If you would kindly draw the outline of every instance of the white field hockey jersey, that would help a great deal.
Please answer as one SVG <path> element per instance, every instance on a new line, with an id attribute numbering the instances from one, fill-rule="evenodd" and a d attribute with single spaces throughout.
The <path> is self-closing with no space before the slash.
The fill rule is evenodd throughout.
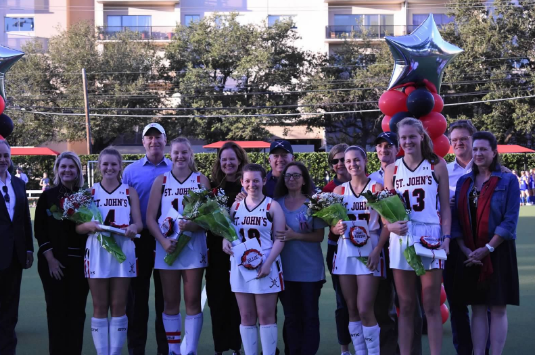
<path id="1" fill-rule="evenodd" d="M 362 191 L 356 193 L 352 188 L 352 187 L 349 181 L 341 185 L 342 190 L 341 194 L 343 197 L 343 203 L 347 210 L 348 217 L 352 220 L 366 220 L 368 223 L 368 228 L 370 232 L 378 233 L 380 229 L 379 218 L 379 214 L 374 210 L 366 206 L 367 201 L 365 197 L 360 195 L 366 191 L 377 192 L 376 187 L 377 182 L 368 178 L 368 182 Z"/>
<path id="2" fill-rule="evenodd" d="M 161 215 L 166 216 L 168 213 L 170 208 L 175 208 L 181 215 L 184 209 L 183 202 L 184 196 L 188 194 L 189 190 L 197 189 L 201 188 L 200 179 L 201 174 L 197 172 L 192 172 L 188 178 L 181 182 L 169 171 L 164 174 L 162 185 L 161 211 Z"/>
<path id="3" fill-rule="evenodd" d="M 131 209 L 130 205 L 129 188 L 128 184 L 120 184 L 114 191 L 108 192 L 98 182 L 92 186 L 92 196 L 103 218 L 104 225 L 120 228 L 126 227 L 130 225 L 130 215 Z"/>
<path id="4" fill-rule="evenodd" d="M 258 239 L 263 250 L 271 249 L 273 244 L 272 235 L 272 219 L 269 213 L 272 202 L 272 199 L 266 196 L 262 202 L 255 208 L 251 210 L 247 207 L 245 200 L 238 202 L 233 213 L 234 225 L 236 232 L 243 242 L 247 239 L 257 238 Z"/>
<path id="5" fill-rule="evenodd" d="M 410 170 L 406 165 L 403 158 L 396 160 L 393 178 L 393 185 L 396 191 L 404 197 L 405 202 L 407 209 L 410 209 L 410 220 L 421 223 L 436 224 L 440 223 L 438 208 L 438 183 L 434 171 L 434 166 L 429 161 L 424 159 L 414 171 Z"/>

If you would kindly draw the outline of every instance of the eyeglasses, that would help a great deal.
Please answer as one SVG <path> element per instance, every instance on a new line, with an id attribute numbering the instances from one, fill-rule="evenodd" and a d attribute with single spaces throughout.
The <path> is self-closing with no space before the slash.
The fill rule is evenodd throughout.
<path id="1" fill-rule="evenodd" d="M 457 138 L 451 139 L 451 143 L 455 144 L 458 143 L 465 143 L 469 142 L 470 137 L 459 137 L 461 138 Z"/>
<path id="2" fill-rule="evenodd" d="M 338 159 L 333 159 L 330 161 L 331 165 L 337 165 L 338 163 L 342 163 L 344 162 L 344 158 L 340 158 Z"/>
<path id="3" fill-rule="evenodd" d="M 290 180 L 292 177 L 295 181 L 296 180 L 302 177 L 302 174 L 298 173 L 290 173 L 288 174 L 284 174 L 284 179 L 286 180 Z"/>
<path id="4" fill-rule="evenodd" d="M 4 196 L 5 202 L 9 203 L 10 201 L 10 197 L 8 193 L 8 189 L 7 186 L 4 185 L 2 188 L 2 190 L 4 194 Z"/>

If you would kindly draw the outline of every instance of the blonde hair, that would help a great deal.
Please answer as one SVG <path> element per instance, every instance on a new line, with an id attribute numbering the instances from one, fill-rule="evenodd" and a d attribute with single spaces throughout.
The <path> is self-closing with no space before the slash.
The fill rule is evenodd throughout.
<path id="1" fill-rule="evenodd" d="M 76 166 L 78 171 L 78 175 L 75 184 L 76 187 L 83 187 L 84 183 L 84 178 L 83 176 L 81 162 L 78 156 L 73 152 L 67 151 L 60 154 L 56 159 L 53 170 L 54 174 L 54 183 L 56 186 L 60 184 L 60 178 L 58 173 L 59 165 L 62 159 L 69 159 L 74 162 Z"/>
<path id="2" fill-rule="evenodd" d="M 399 129 L 404 126 L 410 126 L 416 128 L 419 134 L 423 136 L 423 141 L 421 145 L 421 149 L 422 157 L 427 160 L 432 164 L 438 164 L 439 160 L 438 156 L 434 152 L 433 144 L 431 138 L 425 130 L 421 121 L 417 119 L 410 117 L 406 117 L 397 123 L 398 131 L 398 140 L 399 138 Z"/>
<path id="3" fill-rule="evenodd" d="M 189 169 L 193 172 L 198 172 L 194 158 L 194 154 L 191 145 L 190 141 L 187 138 L 183 137 L 177 137 L 171 141 L 171 148 L 173 144 L 179 144 L 177 143 L 185 144 L 188 148 L 189 152 L 191 153 L 190 160 L 188 164 Z"/>
<path id="4" fill-rule="evenodd" d="M 119 151 L 115 148 L 110 146 L 101 151 L 98 158 L 98 169 L 102 175 L 102 171 L 100 170 L 101 160 L 102 156 L 107 155 L 111 155 L 117 157 L 119 162 L 119 168 L 120 170 L 118 175 L 117 176 L 118 181 L 121 182 L 123 168 L 122 170 L 122 156 Z"/>

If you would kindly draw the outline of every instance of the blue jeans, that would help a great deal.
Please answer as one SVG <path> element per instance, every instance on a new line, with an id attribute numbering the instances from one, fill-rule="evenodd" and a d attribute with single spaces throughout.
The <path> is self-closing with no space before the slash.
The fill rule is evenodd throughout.
<path id="1" fill-rule="evenodd" d="M 351 337 L 349 333 L 348 327 L 349 323 L 349 318 L 347 306 L 344 299 L 339 281 L 338 275 L 332 274 L 332 264 L 334 255 L 337 249 L 337 245 L 328 244 L 328 249 L 326 259 L 327 264 L 329 272 L 331 273 L 331 277 L 336 297 L 336 301 L 337 307 L 335 313 L 335 318 L 337 331 L 338 343 L 341 345 L 347 345 L 351 344 Z"/>
<path id="2" fill-rule="evenodd" d="M 285 290 L 278 295 L 283 306 L 285 317 L 283 332 L 285 336 L 285 355 L 312 355 L 316 354 L 319 348 L 320 340 L 319 299 L 324 281 L 310 282 L 294 282 L 285 280 Z"/>

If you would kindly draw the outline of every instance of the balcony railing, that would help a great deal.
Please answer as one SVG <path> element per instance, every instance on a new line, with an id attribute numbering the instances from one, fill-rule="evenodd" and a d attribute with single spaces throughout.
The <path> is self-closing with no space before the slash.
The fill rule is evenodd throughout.
<path id="1" fill-rule="evenodd" d="M 410 26 L 396 25 L 334 25 L 330 26 L 326 26 L 326 39 L 361 39 L 365 37 L 372 39 L 381 39 L 388 35 L 393 36 L 397 36 L 407 34 L 408 28 Z"/>
<path id="2" fill-rule="evenodd" d="M 131 32 L 135 39 L 142 40 L 171 40 L 175 35 L 175 26 L 102 26 L 97 28 L 97 32 L 100 40 L 117 40 L 120 34 L 126 32 Z"/>

